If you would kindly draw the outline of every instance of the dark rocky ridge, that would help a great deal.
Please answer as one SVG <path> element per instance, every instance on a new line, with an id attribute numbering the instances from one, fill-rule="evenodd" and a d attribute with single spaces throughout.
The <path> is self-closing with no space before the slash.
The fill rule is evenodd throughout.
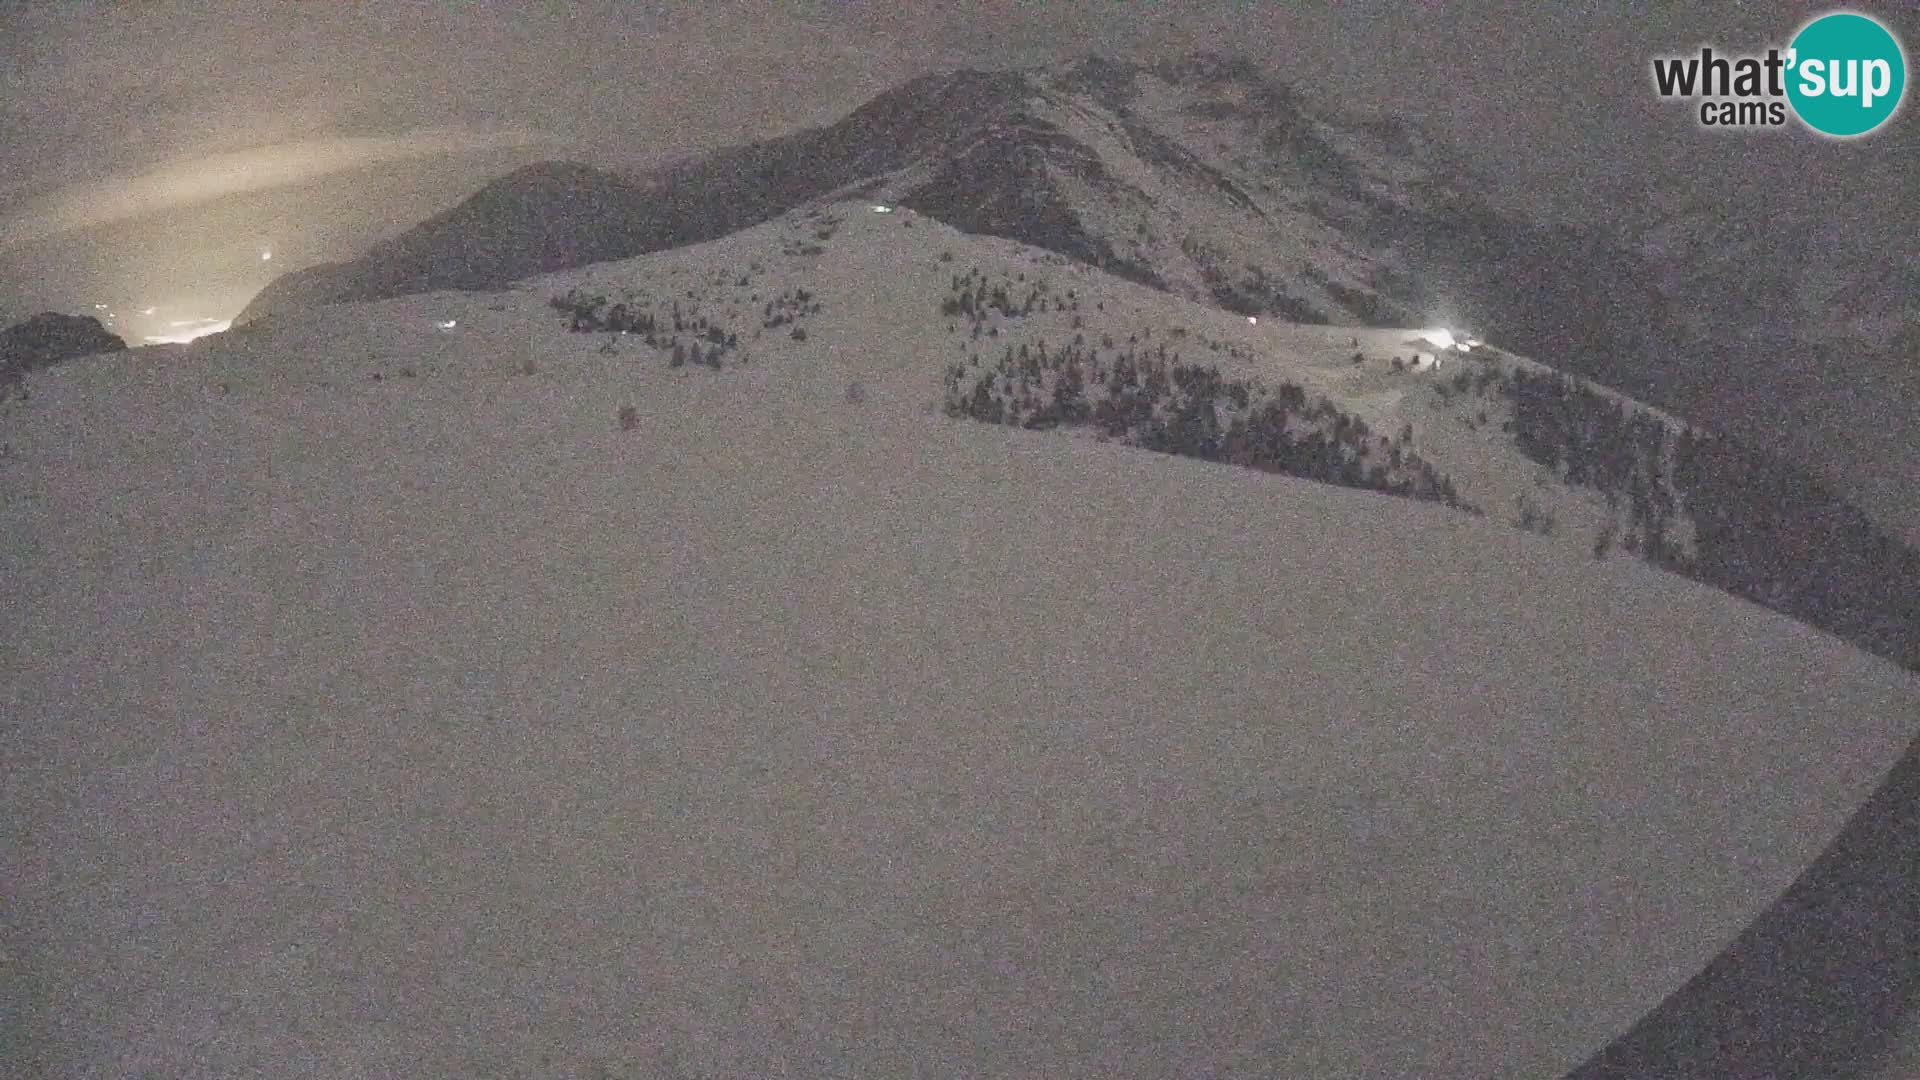
<path id="1" fill-rule="evenodd" d="M 52 312 L 44 312 L 0 331 L 0 387 L 10 386 L 30 371 L 85 356 L 124 350 L 127 346 L 121 338 L 107 331 L 97 319 L 86 316 L 75 316 Z"/>

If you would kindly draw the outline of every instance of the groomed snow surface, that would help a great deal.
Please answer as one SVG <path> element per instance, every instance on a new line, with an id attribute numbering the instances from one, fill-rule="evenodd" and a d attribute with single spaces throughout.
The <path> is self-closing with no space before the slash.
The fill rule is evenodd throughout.
<path id="1" fill-rule="evenodd" d="M 138 351 L 39 373 L 6 420 L 0 706 L 10 844 L 8 934 L 19 995 L 4 1042 L 23 1076 L 1554 1076 L 1579 1063 L 1698 970 L 1822 849 L 1915 733 L 1920 689 L 1892 666 L 1757 607 L 1627 561 L 1584 562 L 1548 540 L 1432 506 L 932 414 L 940 363 L 849 404 L 844 369 L 806 349 L 718 372 L 599 357 L 528 292 L 497 312 L 480 296 L 333 309 L 302 324 L 307 349 L 335 343 L 338 382 L 288 367 L 289 338 L 259 335 L 244 385 L 236 345 Z M 363 338 L 405 325 L 442 374 L 374 382 L 354 372 Z"/>

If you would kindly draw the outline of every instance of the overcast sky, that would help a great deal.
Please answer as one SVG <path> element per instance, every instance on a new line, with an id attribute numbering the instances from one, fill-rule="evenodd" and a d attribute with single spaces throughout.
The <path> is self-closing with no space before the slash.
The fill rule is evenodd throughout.
<path id="1" fill-rule="evenodd" d="M 1891 128 L 1856 143 L 1827 142 L 1799 130 L 1731 135 L 1701 131 L 1684 105 L 1654 99 L 1648 57 L 1710 43 L 1740 52 L 1780 43 L 1823 4 L 1692 5 L 1347 2 L 1336 5 L 1066 2 L 962 5 L 929 2 L 644 4 L 606 0 L 555 4 L 377 0 L 359 3 L 0 3 L 0 315 L 47 307 L 84 311 L 91 302 L 159 305 L 182 315 L 229 316 L 276 272 L 351 254 L 451 204 L 492 177 L 526 161 L 559 157 L 636 164 L 833 120 L 889 86 L 932 69 L 1042 64 L 1091 51 L 1150 57 L 1198 47 L 1241 52 L 1326 105 L 1417 117 L 1533 197 L 1604 219 L 1635 207 L 1599 196 L 1635 177 L 1790 213 L 1838 213 L 1837 244 L 1888 244 L 1911 234 L 1920 200 L 1920 125 L 1911 102 Z M 1920 39 L 1920 18 L 1907 3 L 1859 3 L 1910 43 Z"/>

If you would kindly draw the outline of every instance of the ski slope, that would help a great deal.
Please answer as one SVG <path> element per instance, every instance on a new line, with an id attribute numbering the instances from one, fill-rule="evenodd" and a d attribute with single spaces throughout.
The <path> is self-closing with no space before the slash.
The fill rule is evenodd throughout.
<path id="1" fill-rule="evenodd" d="M 32 1076 L 1554 1076 L 1582 1061 L 1695 972 L 1819 853 L 1920 727 L 1920 684 L 1909 674 L 1760 608 L 1631 562 L 1578 559 L 1561 543 L 1439 508 L 1064 437 L 948 420 L 930 409 L 953 341 L 903 313 L 925 300 L 883 236 L 847 222 L 835 255 L 789 263 L 753 235 L 484 295 L 440 295 L 320 310 L 174 348 L 136 350 L 31 375 L 32 400 L 6 407 L 1 573 L 12 599 L 0 637 L 10 968 L 27 976 L 7 1040 Z M 544 303 L 567 284 L 646 288 L 665 298 L 755 259 L 768 264 L 763 292 L 806 279 L 826 298 L 805 342 L 768 331 L 722 370 L 672 369 L 623 341 L 607 356 Z"/>

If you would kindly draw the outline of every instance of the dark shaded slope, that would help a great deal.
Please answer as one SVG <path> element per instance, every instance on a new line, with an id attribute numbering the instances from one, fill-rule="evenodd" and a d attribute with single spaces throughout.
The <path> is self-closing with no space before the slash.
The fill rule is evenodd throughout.
<path id="1" fill-rule="evenodd" d="M 1165 288 L 1163 280 L 1151 266 L 1118 256 L 1104 238 L 1084 228 L 1075 210 L 1048 174 L 1050 168 L 1064 169 L 1098 186 L 1114 184 L 1098 158 L 1043 120 L 1021 116 L 1014 125 L 992 129 L 948 159 L 931 180 L 901 199 L 903 205 L 970 233 L 1002 237 L 1045 248 L 1152 287 Z"/>
<path id="2" fill-rule="evenodd" d="M 1704 970 L 1606 1048 L 1568 1075 L 1573 1080 L 1831 1080 L 1860 1074 L 1896 1038 L 1902 1022 L 1920 1010 L 1920 741 L 1916 741 L 1825 852 L 1788 890 Z"/>
<path id="3" fill-rule="evenodd" d="M 543 163 L 523 168 L 492 183 L 450 211 L 429 220 L 350 262 L 313 267 L 278 278 L 252 300 L 235 322 L 244 322 L 281 308 L 373 300 L 426 291 L 496 287 L 525 276 L 623 256 L 669 236 L 645 211 L 648 193 L 640 183 L 575 163 Z"/>

